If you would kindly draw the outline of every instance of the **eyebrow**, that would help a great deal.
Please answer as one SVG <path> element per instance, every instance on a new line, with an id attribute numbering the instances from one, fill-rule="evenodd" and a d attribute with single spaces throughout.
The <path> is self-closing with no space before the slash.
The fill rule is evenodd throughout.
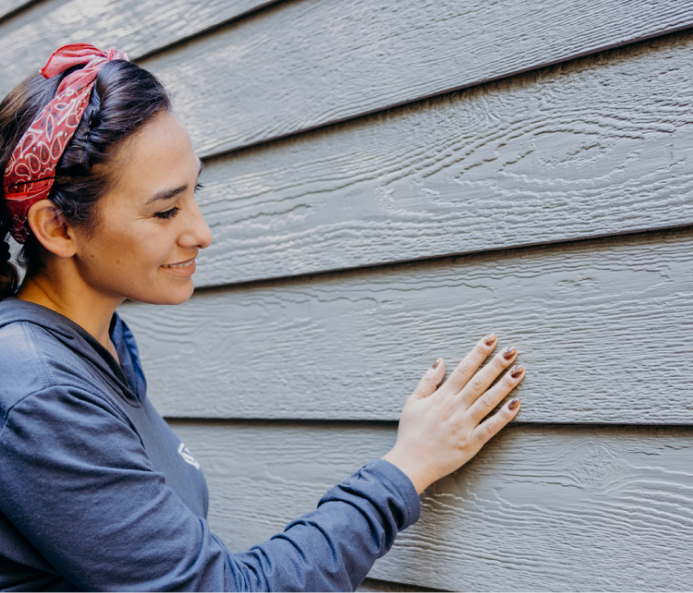
<path id="1" fill-rule="evenodd" d="M 188 185 L 184 185 L 173 189 L 167 190 L 163 190 L 155 194 L 155 195 L 148 199 L 145 205 L 149 205 L 154 202 L 164 200 L 168 200 L 183 192 L 187 189 Z M 198 178 L 201 173 L 204 167 L 204 163 L 200 160 L 200 165 L 198 175 Z"/>

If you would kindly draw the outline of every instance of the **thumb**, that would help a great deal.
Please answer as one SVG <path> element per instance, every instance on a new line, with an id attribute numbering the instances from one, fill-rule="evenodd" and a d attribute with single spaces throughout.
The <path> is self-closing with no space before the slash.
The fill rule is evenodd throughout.
<path id="1" fill-rule="evenodd" d="M 410 397 L 407 403 L 428 397 L 434 393 L 445 375 L 445 363 L 442 358 L 438 358 L 434 363 L 424 374 L 421 380 Z"/>

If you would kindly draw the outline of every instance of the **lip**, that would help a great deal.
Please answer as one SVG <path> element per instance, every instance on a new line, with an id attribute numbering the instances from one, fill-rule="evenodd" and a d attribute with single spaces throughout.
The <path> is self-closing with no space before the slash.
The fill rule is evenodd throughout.
<path id="1" fill-rule="evenodd" d="M 161 268 L 167 272 L 176 276 L 186 278 L 192 276 L 196 269 L 195 257 L 191 259 L 174 263 L 175 264 L 162 265 Z M 169 267 L 167 266 L 181 266 L 179 267 Z"/>

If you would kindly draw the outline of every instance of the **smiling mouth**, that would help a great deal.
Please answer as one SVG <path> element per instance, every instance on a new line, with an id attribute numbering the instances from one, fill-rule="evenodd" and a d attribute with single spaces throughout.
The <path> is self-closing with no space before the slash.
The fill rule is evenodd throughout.
<path id="1" fill-rule="evenodd" d="M 194 262 L 194 259 L 188 260 L 190 261 L 174 264 L 163 265 L 162 267 L 172 269 L 183 268 L 191 266 Z"/>

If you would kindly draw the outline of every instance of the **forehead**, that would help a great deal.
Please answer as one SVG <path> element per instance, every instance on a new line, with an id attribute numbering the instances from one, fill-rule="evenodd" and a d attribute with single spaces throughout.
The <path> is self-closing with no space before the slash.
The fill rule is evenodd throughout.
<path id="1" fill-rule="evenodd" d="M 111 193 L 121 194 L 144 199 L 160 191 L 190 184 L 195 182 L 201 164 L 194 151 L 188 132 L 180 120 L 170 112 L 159 114 L 139 130 L 120 150 L 116 182 Z"/>

